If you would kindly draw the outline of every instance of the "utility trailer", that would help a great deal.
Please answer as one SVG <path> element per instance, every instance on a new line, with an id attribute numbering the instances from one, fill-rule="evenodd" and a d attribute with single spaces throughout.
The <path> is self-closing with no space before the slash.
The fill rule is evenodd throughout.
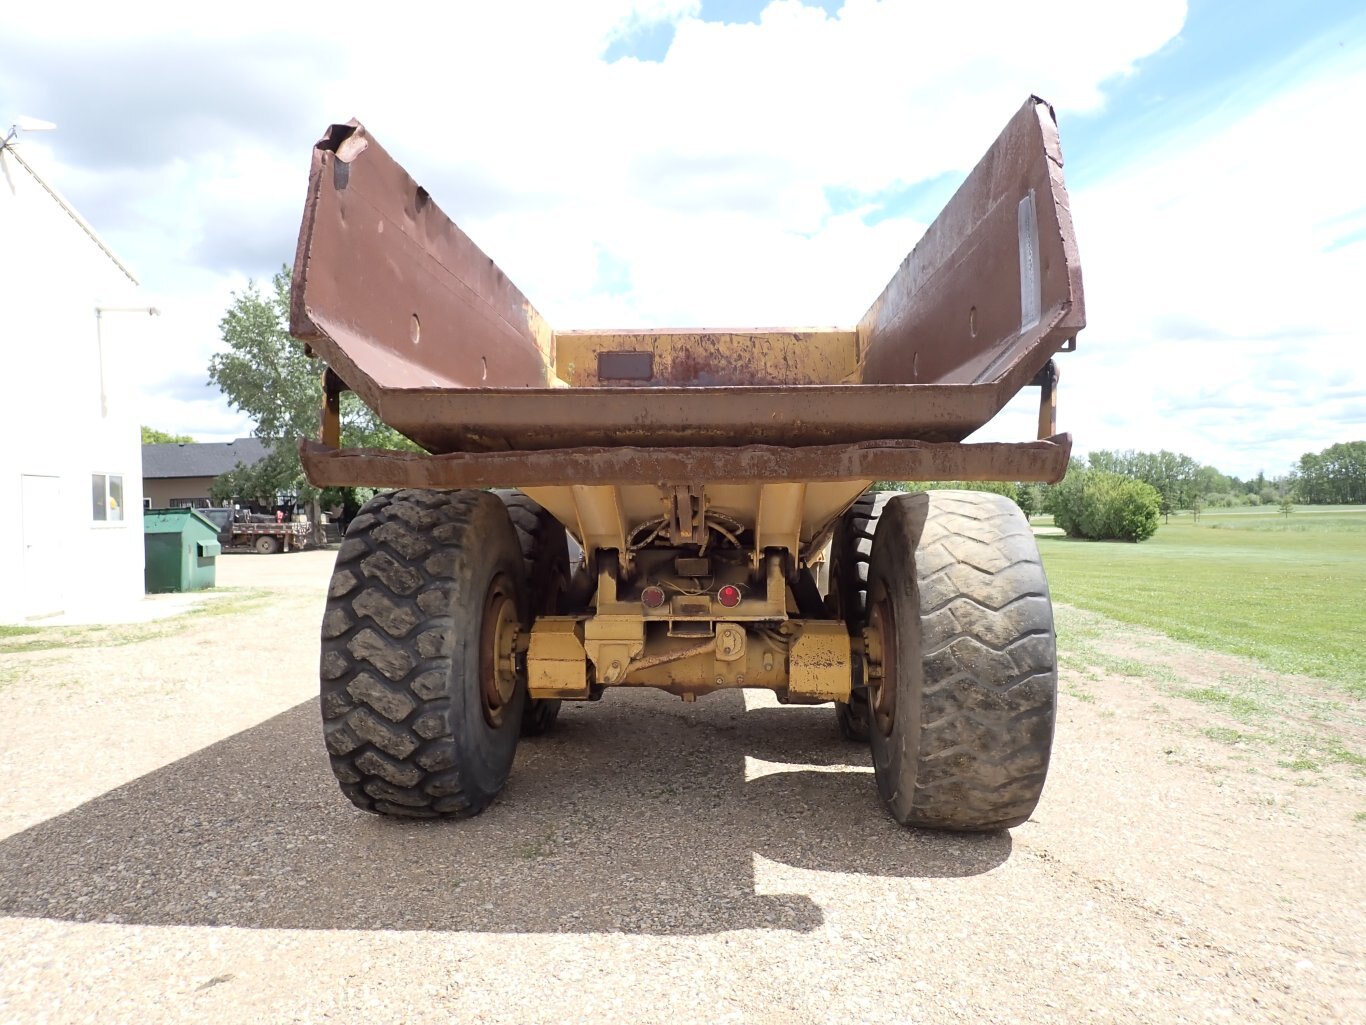
<path id="1" fill-rule="evenodd" d="M 272 517 L 246 518 L 247 514 L 229 508 L 206 508 L 198 511 L 219 529 L 218 540 L 223 547 L 251 548 L 260 554 L 271 554 L 304 549 L 312 527 L 307 522 L 279 521 Z"/>
<path id="2" fill-rule="evenodd" d="M 309 523 L 291 522 L 254 523 L 234 521 L 228 526 L 229 544 L 234 547 L 249 547 L 261 554 L 272 554 L 304 549 L 312 527 Z"/>
<path id="3" fill-rule="evenodd" d="M 293 278 L 291 332 L 326 362 L 321 440 L 300 442 L 303 466 L 314 485 L 385 487 L 347 527 L 322 622 L 321 703 L 325 742 L 342 791 L 361 809 L 398 816 L 460 817 L 483 811 L 506 782 L 519 736 L 551 729 L 562 700 L 597 700 L 609 687 L 657 687 L 690 701 L 724 688 L 769 688 L 784 703 L 834 703 L 842 732 L 870 743 L 881 800 L 900 824 L 956 830 L 995 830 L 1024 822 L 1041 796 L 1055 717 L 1056 653 L 1049 591 L 1030 526 L 1012 501 L 983 492 L 869 493 L 874 480 L 1059 481 L 1067 470 L 1071 436 L 1056 432 L 1056 352 L 1071 350 L 1084 323 L 1082 285 L 1052 108 L 1032 96 L 1010 122 L 859 322 L 845 328 L 557 331 L 357 121 L 331 126 L 315 147 Z M 423 453 L 340 448 L 339 395 L 349 388 Z M 1027 385 L 1040 388 L 1038 439 L 1011 444 L 964 441 Z"/>

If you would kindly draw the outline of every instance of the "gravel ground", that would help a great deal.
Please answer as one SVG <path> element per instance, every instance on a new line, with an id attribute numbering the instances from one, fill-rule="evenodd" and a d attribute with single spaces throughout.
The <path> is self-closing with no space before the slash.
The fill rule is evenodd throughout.
<path id="1" fill-rule="evenodd" d="M 763 695 L 718 694 L 689 705 L 655 692 L 611 692 L 601 703 L 568 706 L 552 736 L 524 742 L 507 792 L 485 815 L 465 823 L 405 824 L 363 815 L 341 798 L 325 763 L 315 705 L 318 618 L 331 554 L 222 558 L 219 584 L 240 588 L 174 620 L 65 635 L 73 647 L 0 653 L 0 770 L 11 786 L 0 820 L 0 1022 L 99 1021 L 767 1022 L 1366 1021 L 1366 823 L 1362 770 L 1340 759 L 1308 770 L 1287 764 L 1274 742 L 1223 744 L 1200 733 L 1221 711 L 1173 695 L 1173 687 L 1257 668 L 1103 622 L 1090 650 L 1163 666 L 1156 676 L 1115 675 L 1094 665 L 1066 667 L 1053 771 L 1035 818 L 1008 834 L 968 837 L 899 830 L 879 811 L 866 752 L 839 740 L 830 708 L 781 708 Z M 1334 696 L 1344 722 L 1361 723 L 1361 706 Z"/>

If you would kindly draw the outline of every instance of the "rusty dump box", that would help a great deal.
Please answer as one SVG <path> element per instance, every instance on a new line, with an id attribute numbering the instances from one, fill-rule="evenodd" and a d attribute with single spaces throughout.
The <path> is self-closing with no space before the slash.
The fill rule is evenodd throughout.
<path id="1" fill-rule="evenodd" d="M 947 479 L 1058 480 L 1066 470 L 1071 439 L 1053 432 L 1053 354 L 1070 346 L 1084 322 L 1082 286 L 1053 111 L 1032 97 L 1012 119 L 861 319 L 838 328 L 557 331 L 357 121 L 331 126 L 315 148 L 295 266 L 291 331 L 327 361 L 329 401 L 347 387 L 430 455 L 337 450 L 336 421 L 325 416 L 323 441 L 303 444 L 305 468 L 314 484 L 437 487 L 504 485 L 527 489 L 675 481 L 746 482 Z M 1015 444 L 961 443 L 1031 383 L 1042 388 L 1039 440 Z"/>

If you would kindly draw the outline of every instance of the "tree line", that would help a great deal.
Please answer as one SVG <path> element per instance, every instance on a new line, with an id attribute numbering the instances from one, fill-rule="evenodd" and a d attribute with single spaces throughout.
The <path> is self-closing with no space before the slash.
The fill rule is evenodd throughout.
<path id="1" fill-rule="evenodd" d="M 1224 474 L 1212 465 L 1203 465 L 1183 453 L 1100 450 L 1090 453 L 1085 461 L 1073 460 L 1074 466 L 1125 476 L 1151 484 L 1160 494 L 1163 515 L 1180 510 L 1280 503 L 1286 499 L 1301 504 L 1366 504 L 1366 440 L 1335 444 L 1317 453 L 1305 453 L 1289 473 L 1270 479 L 1262 472 L 1246 480 Z"/>
<path id="2" fill-rule="evenodd" d="M 1294 498 L 1304 504 L 1366 504 L 1366 440 L 1334 444 L 1320 452 L 1303 455 L 1292 475 Z"/>

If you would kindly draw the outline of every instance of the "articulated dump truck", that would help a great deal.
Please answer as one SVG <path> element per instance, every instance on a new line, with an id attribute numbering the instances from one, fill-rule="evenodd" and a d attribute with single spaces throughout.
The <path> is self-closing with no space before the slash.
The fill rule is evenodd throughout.
<path id="1" fill-rule="evenodd" d="M 556 330 L 357 121 L 332 126 L 315 147 L 293 278 L 291 332 L 326 363 L 320 440 L 300 442 L 305 472 L 315 485 L 383 488 L 349 525 L 332 575 L 322 627 L 321 706 L 325 741 L 340 788 L 361 809 L 395 816 L 462 817 L 485 810 L 506 783 L 519 737 L 551 730 L 563 701 L 596 701 L 611 687 L 657 687 L 690 702 L 720 689 L 767 688 L 786 704 L 833 704 L 832 728 L 870 746 L 882 803 L 902 825 L 953 830 L 998 830 L 1024 822 L 1043 789 L 1054 728 L 1057 655 L 1049 591 L 1030 526 L 1012 501 L 983 491 L 870 492 L 874 481 L 1059 481 L 1067 470 L 1071 437 L 1056 432 L 1056 352 L 1072 350 L 1084 320 L 1081 278 L 1053 109 L 1034 97 L 1015 115 L 857 324 L 817 329 Z M 421 452 L 340 448 L 340 394 L 350 389 Z M 1010 443 L 964 442 L 1026 386 L 1041 389 L 1037 440 Z"/>

